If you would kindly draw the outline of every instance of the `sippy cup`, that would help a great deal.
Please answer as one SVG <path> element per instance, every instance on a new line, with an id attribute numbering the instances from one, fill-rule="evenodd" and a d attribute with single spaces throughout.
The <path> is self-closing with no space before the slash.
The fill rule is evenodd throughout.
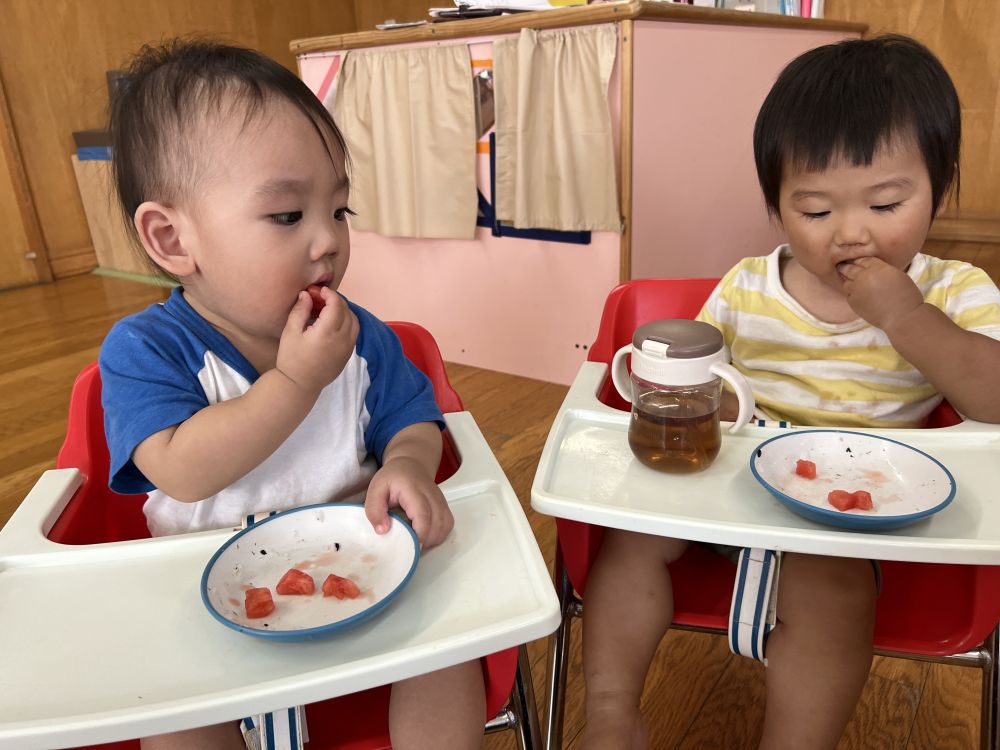
<path id="1" fill-rule="evenodd" d="M 672 319 L 648 323 L 636 329 L 631 343 L 618 350 L 612 360 L 611 371 L 614 384 L 620 394 L 632 404 L 628 438 L 631 451 L 646 466 L 668 473 L 694 473 L 707 468 L 717 456 L 721 443 L 719 410 L 723 379 L 731 385 L 739 398 L 739 414 L 730 431 L 735 432 L 748 423 L 754 409 L 754 396 L 745 378 L 730 365 L 721 332 L 710 324 L 686 319 Z M 631 353 L 631 377 L 627 372 L 624 358 Z"/>

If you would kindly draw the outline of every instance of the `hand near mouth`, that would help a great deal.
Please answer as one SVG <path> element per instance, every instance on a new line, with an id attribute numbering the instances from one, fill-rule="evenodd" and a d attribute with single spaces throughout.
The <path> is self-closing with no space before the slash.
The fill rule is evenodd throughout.
<path id="1" fill-rule="evenodd" d="M 315 285 L 300 293 L 290 312 L 279 342 L 276 368 L 307 390 L 318 392 L 337 377 L 352 355 L 359 328 L 358 320 L 344 299 L 326 287 Z"/>
<path id="2" fill-rule="evenodd" d="M 836 269 L 843 283 L 842 290 L 852 310 L 865 321 L 889 333 L 889 329 L 903 321 L 912 312 L 924 304 L 923 295 L 910 277 L 902 270 L 875 257 L 863 257 L 837 264 Z"/>
<path id="3" fill-rule="evenodd" d="M 842 261 L 836 264 L 836 269 L 839 276 L 842 282 L 846 282 L 849 278 L 849 276 L 845 274 L 845 269 L 850 269 L 854 264 L 856 260 L 850 260 L 846 261 Z"/>

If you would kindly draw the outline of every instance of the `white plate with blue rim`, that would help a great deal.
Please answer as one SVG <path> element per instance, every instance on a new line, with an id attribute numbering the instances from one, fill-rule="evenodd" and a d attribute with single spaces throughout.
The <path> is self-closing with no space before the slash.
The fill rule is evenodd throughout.
<path id="1" fill-rule="evenodd" d="M 394 515 L 388 533 L 377 535 L 359 503 L 335 503 L 304 506 L 285 511 L 251 525 L 228 540 L 209 560 L 201 580 L 202 599 L 210 614 L 222 624 L 245 634 L 277 640 L 298 641 L 330 636 L 357 625 L 385 609 L 411 580 L 419 559 L 419 542 L 409 523 Z M 313 578 L 316 592 L 309 595 L 277 594 L 275 588 L 282 576 L 293 567 Z M 265 617 L 249 617 L 245 607 L 245 592 L 251 588 L 269 588 L 275 609 Z M 354 599 L 323 595 L 323 584 L 330 574 L 353 581 L 360 591 Z"/>
<path id="2" fill-rule="evenodd" d="M 755 478 L 789 509 L 813 521 L 848 529 L 878 531 L 901 527 L 938 513 L 950 504 L 956 492 L 955 480 L 946 467 L 929 454 L 898 441 L 877 435 L 833 429 L 797 430 L 763 441 L 750 456 L 750 468 Z M 829 495 L 834 489 L 852 493 L 861 490 L 871 493 L 872 510 L 851 509 L 842 511 L 830 504 Z M 815 463 L 815 478 L 809 479 L 796 472 L 799 460 Z"/>

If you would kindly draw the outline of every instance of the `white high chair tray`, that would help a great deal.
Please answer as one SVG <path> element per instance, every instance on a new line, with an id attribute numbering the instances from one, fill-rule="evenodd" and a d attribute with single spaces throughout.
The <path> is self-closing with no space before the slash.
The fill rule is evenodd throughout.
<path id="1" fill-rule="evenodd" d="M 551 578 L 519 502 L 469 412 L 444 415 L 462 459 L 460 470 L 441 486 L 455 514 L 455 529 L 442 545 L 423 554 L 411 582 L 385 611 L 353 630 L 312 642 L 278 643 L 236 632 L 216 623 L 201 601 L 198 585 L 207 561 L 233 531 L 209 532 L 151 540 L 73 547 L 52 543 L 43 537 L 81 482 L 77 470 L 46 471 L 0 535 L 0 747 L 22 750 L 79 746 L 201 726 L 355 692 L 466 661 L 549 635 L 561 620 Z"/>
<path id="2" fill-rule="evenodd" d="M 868 433 L 887 436 L 933 455 L 954 474 L 958 490 L 952 503 L 937 514 L 897 530 L 874 532 L 849 531 L 812 522 L 784 508 L 751 474 L 748 461 L 757 445 L 768 438 L 787 433 L 786 429 L 749 427 L 734 435 L 723 430 L 722 448 L 714 464 L 700 474 L 668 475 L 643 466 L 633 457 L 627 442 L 629 414 L 600 403 L 595 397 L 606 375 L 606 364 L 585 362 L 553 422 L 532 486 L 532 508 L 548 515 L 605 526 L 705 542 L 838 556 L 939 563 L 1000 564 L 1000 426 L 969 422 L 942 429 L 861 430 Z"/>

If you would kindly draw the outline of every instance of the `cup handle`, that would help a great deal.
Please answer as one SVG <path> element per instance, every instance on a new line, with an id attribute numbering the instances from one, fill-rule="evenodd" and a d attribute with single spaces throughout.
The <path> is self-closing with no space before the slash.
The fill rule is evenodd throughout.
<path id="1" fill-rule="evenodd" d="M 751 388 L 743 375 L 730 364 L 718 362 L 710 366 L 710 371 L 723 379 L 731 385 L 737 394 L 739 403 L 739 410 L 737 418 L 730 429 L 729 433 L 735 433 L 747 424 L 751 419 L 755 405 L 755 400 Z"/>
<path id="2" fill-rule="evenodd" d="M 630 403 L 632 402 L 632 389 L 630 380 L 625 362 L 625 356 L 631 352 L 632 346 L 630 343 L 618 349 L 611 362 L 611 374 L 613 382 L 617 390 L 624 400 Z"/>

